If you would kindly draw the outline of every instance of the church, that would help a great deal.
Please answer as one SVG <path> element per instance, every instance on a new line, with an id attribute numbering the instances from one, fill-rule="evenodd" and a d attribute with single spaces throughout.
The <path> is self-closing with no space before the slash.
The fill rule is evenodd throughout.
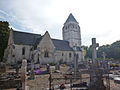
<path id="1" fill-rule="evenodd" d="M 46 31 L 44 35 L 29 33 L 12 30 L 10 30 L 9 40 L 8 41 L 8 45 L 6 49 L 4 54 L 4 58 L 7 62 L 7 64 L 13 64 L 19 61 L 22 61 L 22 59 L 26 59 L 27 61 L 31 62 L 32 59 L 34 62 L 35 63 L 45 64 L 48 63 L 55 63 L 55 64 L 59 62 L 68 63 L 73 63 L 75 59 L 75 55 L 79 63 L 81 61 L 84 59 L 83 50 L 83 48 L 81 48 L 81 35 L 80 28 L 79 24 L 72 14 L 71 12 L 70 14 L 65 22 L 63 26 L 62 31 L 63 40 L 55 39 L 50 37 L 50 35 L 48 31 Z"/>

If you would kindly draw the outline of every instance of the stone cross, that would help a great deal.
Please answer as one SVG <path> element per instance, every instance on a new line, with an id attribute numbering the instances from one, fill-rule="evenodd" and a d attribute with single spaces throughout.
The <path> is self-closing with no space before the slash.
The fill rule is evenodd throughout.
<path id="1" fill-rule="evenodd" d="M 74 71 L 75 77 L 77 77 L 78 67 L 78 54 L 74 53 L 74 60 L 75 58 L 74 63 Z"/>
<path id="2" fill-rule="evenodd" d="M 94 64 L 96 61 L 97 56 L 96 47 L 100 46 L 98 45 L 100 44 L 96 43 L 96 38 L 92 38 L 92 59 Z"/>
<path id="3" fill-rule="evenodd" d="M 21 72 L 21 76 L 22 86 L 22 90 L 26 90 L 26 76 L 27 64 L 27 60 L 25 59 L 22 60 Z"/>
<path id="4" fill-rule="evenodd" d="M 97 62 L 96 63 L 97 54 L 96 47 L 100 46 L 98 45 L 100 44 L 96 43 L 96 38 L 92 38 L 92 56 L 93 64 L 91 66 L 90 71 L 91 69 L 90 74 L 90 88 L 88 89 L 93 90 L 105 90 L 105 88 L 103 84 L 102 75 L 101 71 Z"/>

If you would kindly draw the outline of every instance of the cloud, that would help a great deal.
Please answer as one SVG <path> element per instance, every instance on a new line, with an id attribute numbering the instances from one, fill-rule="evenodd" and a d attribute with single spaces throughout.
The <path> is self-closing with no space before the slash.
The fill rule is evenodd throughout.
<path id="1" fill-rule="evenodd" d="M 44 2 L 41 4 L 40 5 L 40 0 L 35 0 L 37 1 L 32 2 L 32 0 L 10 0 L 12 1 L 7 1 L 9 2 L 9 6 L 6 6 L 6 8 L 4 7 L 0 7 L 0 9 L 4 9 L 0 11 L 4 12 L 3 10 L 7 11 L 8 15 L 13 17 L 1 17 L 4 19 L 8 20 L 10 23 L 11 24 L 16 28 L 18 28 L 22 30 L 23 31 L 30 31 L 38 33 L 38 32 L 41 33 L 44 31 L 45 27 L 44 28 L 45 24 L 44 26 L 46 20 L 44 18 L 44 14 L 42 14 L 44 10 L 40 7 L 44 7 L 43 8 L 48 4 Z M 4 0 L 3 2 L 2 0 L 2 5 L 5 4 L 6 0 Z M 47 22 L 46 24 L 48 24 Z M 42 3 L 42 0 L 41 1 Z"/>
<path id="2" fill-rule="evenodd" d="M 101 1 L 93 0 L 33 0 L 0 0 L 0 20 L 7 20 L 9 21 L 11 26 L 17 29 L 22 31 L 29 32 L 44 34 L 45 31 L 49 31 L 51 37 L 56 38 L 62 39 L 62 27 L 70 12 L 71 14 L 71 11 L 79 23 L 80 27 L 81 27 L 82 43 L 84 45 L 90 45 L 91 43 L 91 38 L 96 37 L 98 41 L 101 45 L 109 43 L 108 44 L 120 39 L 119 37 L 120 35 L 120 26 L 119 28 L 120 20 L 120 15 L 119 10 L 120 6 L 119 4 L 119 0 L 115 0 L 113 3 L 113 0 L 99 0 Z"/>

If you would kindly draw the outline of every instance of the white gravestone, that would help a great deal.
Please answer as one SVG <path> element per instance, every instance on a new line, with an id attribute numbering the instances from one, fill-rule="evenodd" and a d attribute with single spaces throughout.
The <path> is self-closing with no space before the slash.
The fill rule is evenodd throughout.
<path id="1" fill-rule="evenodd" d="M 27 64 L 27 60 L 25 59 L 22 60 L 21 72 L 21 76 L 22 86 L 22 90 L 27 90 L 26 87 L 26 76 Z"/>

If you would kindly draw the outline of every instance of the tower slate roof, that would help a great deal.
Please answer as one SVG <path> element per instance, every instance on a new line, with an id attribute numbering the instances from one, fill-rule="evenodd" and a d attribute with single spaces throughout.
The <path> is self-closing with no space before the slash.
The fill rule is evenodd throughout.
<path id="1" fill-rule="evenodd" d="M 77 21 L 72 14 L 71 12 L 67 19 L 65 23 L 64 24 L 68 22 L 72 22 L 70 21 L 78 23 Z"/>

